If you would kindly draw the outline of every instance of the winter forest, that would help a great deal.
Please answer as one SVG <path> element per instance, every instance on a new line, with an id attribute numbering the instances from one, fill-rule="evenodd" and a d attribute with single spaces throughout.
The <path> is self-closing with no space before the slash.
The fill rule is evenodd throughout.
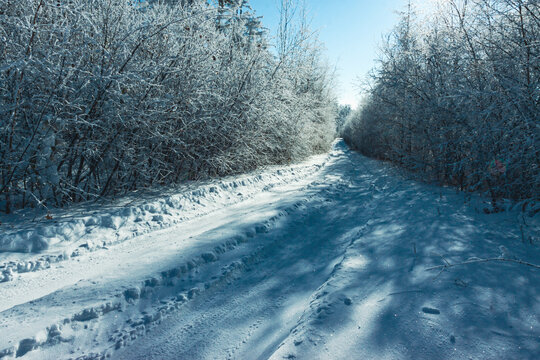
<path id="1" fill-rule="evenodd" d="M 270 50 L 266 30 L 245 1 L 220 1 L 216 4 L 202 0 L 180 1 L 22 0 L 1 0 L 0 5 L 0 195 L 0 211 L 9 212 L 21 208 L 41 206 L 54 207 L 104 196 L 124 193 L 145 187 L 177 183 L 187 180 L 245 172 L 264 165 L 290 163 L 327 150 L 334 137 L 334 100 L 331 94 L 331 75 L 323 60 L 316 40 L 302 22 L 293 24 L 286 2 L 276 52 Z"/>
<path id="2" fill-rule="evenodd" d="M 346 141 L 367 156 L 388 160 L 418 174 L 423 178 L 454 186 L 466 191 L 480 191 L 488 194 L 497 208 L 496 202 L 504 198 L 515 200 L 525 206 L 540 199 L 540 5 L 539 1 L 507 0 L 450 0 L 439 3 L 439 10 L 431 18 L 418 21 L 413 8 L 404 12 L 400 23 L 388 37 L 382 47 L 379 63 L 369 82 L 369 96 L 359 111 L 352 116 L 340 131 Z"/>
<path id="3" fill-rule="evenodd" d="M 382 46 L 379 62 L 365 86 L 369 94 L 358 111 L 343 119 L 332 92 L 332 74 L 316 37 L 306 20 L 293 21 L 293 1 L 283 1 L 279 33 L 272 48 L 269 33 L 246 1 L 98 1 L 5 1 L 0 2 L 1 35 L 0 64 L 0 210 L 8 213 L 19 208 L 58 206 L 158 185 L 245 172 L 264 165 L 290 163 L 327 150 L 333 138 L 336 118 L 345 141 L 367 156 L 391 161 L 426 178 L 464 190 L 487 192 L 494 202 L 506 198 L 527 203 L 538 199 L 540 184 L 538 127 L 540 112 L 540 4 L 535 1 L 511 0 L 444 1 L 435 16 L 419 21 L 410 7 Z"/>
<path id="4" fill-rule="evenodd" d="M 111 0 L 0 0 L 0 360 L 284 360 L 445 360 L 539 360 L 540 350 L 540 0 Z"/>

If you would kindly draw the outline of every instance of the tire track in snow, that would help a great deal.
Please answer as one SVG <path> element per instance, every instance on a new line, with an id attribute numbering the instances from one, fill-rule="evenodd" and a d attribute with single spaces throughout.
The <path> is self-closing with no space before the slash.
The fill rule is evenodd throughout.
<path id="1" fill-rule="evenodd" d="M 267 192 L 278 186 L 298 182 L 323 168 L 328 160 L 328 156 L 318 156 L 303 164 L 287 167 L 276 167 L 238 178 L 219 180 L 204 184 L 192 189 L 193 185 L 187 186 L 183 191 L 164 198 L 150 198 L 139 204 L 115 207 L 107 212 L 95 211 L 76 217 L 67 217 L 61 210 L 53 216 L 60 219 L 58 223 L 47 222 L 32 224 L 2 224 L 7 230 L 0 235 L 0 252 L 7 259 L 0 263 L 0 283 L 18 279 L 16 275 L 48 269 L 56 264 L 74 259 L 97 250 L 106 250 L 111 246 L 150 232 L 171 227 L 192 219 L 203 216 L 252 198 L 261 192 Z M 13 252 L 28 252 L 31 254 L 13 254 Z"/>
<path id="2" fill-rule="evenodd" d="M 273 358 L 276 353 L 281 349 L 286 342 L 291 342 L 296 347 L 300 346 L 304 341 L 308 341 L 316 346 L 317 344 L 315 329 L 310 328 L 309 324 L 325 317 L 327 313 L 332 311 L 331 306 L 338 296 L 346 305 L 350 305 L 351 300 L 343 294 L 336 296 L 333 283 L 343 269 L 347 260 L 357 254 L 357 249 L 353 249 L 354 245 L 358 242 L 362 240 L 363 235 L 368 232 L 373 223 L 373 220 L 368 220 L 366 223 L 347 232 L 343 237 L 347 240 L 348 244 L 343 250 L 339 260 L 334 266 L 328 277 L 317 289 L 311 296 L 308 307 L 304 310 L 298 321 L 288 334 L 282 338 L 279 344 L 274 351 L 265 355 L 265 358 Z M 364 189 L 354 189 L 358 192 L 367 189 L 370 198 L 365 205 L 365 213 L 358 217 L 365 219 L 373 219 L 379 205 L 377 194 L 381 192 L 376 183 L 381 180 L 379 178 L 371 178 L 370 181 Z M 369 174 L 364 165 L 363 174 Z M 283 356 L 291 356 L 295 358 L 292 354 Z"/>
<path id="3" fill-rule="evenodd" d="M 355 237 L 349 233 L 339 239 L 329 242 L 323 233 L 310 239 L 309 233 L 298 232 L 294 230 L 314 227 L 313 231 L 318 233 L 317 226 L 331 226 L 331 221 L 327 224 L 314 224 L 310 219 L 318 219 L 333 208 L 333 201 L 327 201 L 343 191 L 351 185 L 332 175 L 328 175 L 326 180 L 311 184 L 320 187 L 321 197 L 319 204 L 309 203 L 309 218 L 304 218 L 299 213 L 294 221 L 296 225 L 290 223 L 287 227 L 287 235 L 292 237 L 284 241 L 281 249 L 274 244 L 269 248 L 270 253 L 256 265 L 257 273 L 248 272 L 233 285 L 233 290 L 224 293 L 229 294 L 234 290 L 234 295 L 222 300 L 224 304 L 216 307 L 216 316 L 210 321 L 204 321 L 196 327 L 201 330 L 192 332 L 187 336 L 169 339 L 170 334 L 177 334 L 177 322 L 181 322 L 182 318 L 177 318 L 164 329 L 162 337 L 154 337 L 122 353 L 119 359 L 143 359 L 151 353 L 153 358 L 158 359 L 166 354 L 169 342 L 184 349 L 174 353 L 184 359 L 225 358 L 266 358 L 272 354 L 277 346 L 289 335 L 289 331 L 285 330 L 281 321 L 289 322 L 301 314 L 304 308 L 287 308 L 286 299 L 298 290 L 295 283 L 282 283 L 277 279 L 282 275 L 291 274 L 291 280 L 294 281 L 294 273 L 298 267 L 302 268 L 310 265 L 305 261 L 310 261 L 320 268 L 316 275 L 316 281 L 306 281 L 309 293 L 302 292 L 301 302 L 305 302 L 305 306 L 309 306 L 309 297 L 318 287 L 311 289 L 311 284 L 324 282 L 330 275 L 334 267 L 320 261 L 325 258 L 320 256 L 325 253 L 331 263 L 338 263 L 343 260 L 343 255 Z M 227 335 L 213 336 L 208 334 L 209 329 L 227 327 L 223 320 L 219 321 L 223 315 L 232 320 L 230 312 L 237 307 L 241 308 L 241 314 L 250 313 L 252 317 L 264 318 L 260 326 L 245 325 L 238 328 L 229 328 L 236 343 L 232 346 L 226 346 L 230 340 Z M 275 302 L 269 299 L 258 300 L 263 303 L 254 306 L 252 302 L 256 294 L 270 293 L 282 301 Z M 195 314 L 204 319 L 213 307 L 206 303 L 202 310 Z M 362 186 L 360 192 L 369 197 L 369 186 Z M 364 204 L 365 211 L 375 211 L 370 202 Z M 276 316 L 281 319 L 283 311 L 289 312 L 284 318 L 290 320 L 276 320 Z M 254 345 L 259 348 L 255 351 L 244 352 Z M 209 335 L 217 345 L 208 345 Z M 184 343 L 195 344 L 189 346 L 187 350 L 182 348 Z M 294 263 L 300 260 L 303 261 L 301 266 Z M 150 346 L 152 350 L 141 350 Z M 210 348 L 202 350 L 203 345 Z M 273 287 L 277 281 L 279 286 Z M 292 322 L 288 328 L 294 327 Z M 314 212 L 314 208 L 321 209 Z"/>
<path id="4" fill-rule="evenodd" d="M 94 323 L 103 322 L 105 317 L 117 316 L 117 312 L 128 313 L 130 308 L 140 307 L 147 295 L 152 297 L 150 303 L 143 307 L 145 310 L 137 317 L 137 310 L 131 318 L 128 329 L 118 330 L 107 340 L 113 344 L 103 351 L 84 355 L 81 359 L 92 359 L 107 356 L 111 349 L 118 349 L 137 338 L 147 333 L 154 325 L 158 324 L 171 312 L 178 310 L 184 302 L 188 302 L 212 288 L 220 285 L 242 272 L 261 255 L 262 248 L 256 248 L 254 252 L 245 254 L 238 260 L 234 260 L 238 254 L 234 255 L 229 265 L 219 268 L 221 258 L 245 244 L 252 241 L 268 232 L 284 217 L 302 207 L 311 197 L 292 202 L 269 219 L 249 225 L 244 231 L 243 235 L 224 240 L 219 240 L 213 250 L 207 251 L 183 264 L 150 277 L 137 286 L 128 286 L 121 292 L 109 294 L 108 301 L 85 308 L 72 315 L 46 325 L 41 332 L 34 328 L 36 335 L 22 338 L 13 345 L 0 351 L 0 358 L 13 355 L 32 355 L 32 350 L 50 348 L 60 343 L 69 343 L 76 335 L 63 335 L 74 331 L 65 331 L 71 324 L 84 323 L 83 329 L 76 329 L 77 337 L 89 337 L 82 334 Z M 204 267 L 216 264 L 214 272 L 221 275 L 208 275 L 207 280 L 199 279 L 198 286 L 191 287 L 183 292 L 178 290 L 186 288 L 181 279 L 192 277 Z M 37 301 L 54 301 L 55 296 L 63 297 L 61 290 Z M 23 318 L 29 316 L 20 314 L 27 305 L 23 304 L 14 308 L 12 312 Z M 151 313 L 152 303 L 166 302 Z M 40 337 L 39 333 L 47 334 Z M 218 240 L 221 235 L 216 234 Z"/>

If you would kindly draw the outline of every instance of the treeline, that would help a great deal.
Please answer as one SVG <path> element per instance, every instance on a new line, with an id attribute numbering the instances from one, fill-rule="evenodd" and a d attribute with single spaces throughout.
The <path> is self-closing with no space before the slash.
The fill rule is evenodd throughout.
<path id="1" fill-rule="evenodd" d="M 467 191 L 484 191 L 491 197 L 497 211 L 497 201 L 506 198 L 526 203 L 540 198 L 540 141 L 540 3 L 534 0 L 450 0 L 440 4 L 439 11 L 420 21 L 412 8 L 403 14 L 401 22 L 390 35 L 382 48 L 379 66 L 374 70 L 367 99 L 359 111 L 350 117 L 341 134 L 347 142 L 366 155 L 387 160 L 418 173 L 425 179 L 455 186 Z"/>
<path id="2" fill-rule="evenodd" d="M 57 206 L 156 185 L 166 185 L 187 180 L 243 172 L 264 165 L 296 161 L 311 154 L 327 150 L 334 136 L 334 102 L 330 93 L 330 78 L 315 41 L 302 25 L 282 35 L 281 44 L 291 44 L 275 51 L 270 48 L 269 36 L 245 0 L 210 3 L 204 0 L 153 1 L 99 0 L 0 0 L 0 211 L 8 213 L 18 208 L 41 206 Z M 283 15 L 283 23 L 292 20 Z"/>

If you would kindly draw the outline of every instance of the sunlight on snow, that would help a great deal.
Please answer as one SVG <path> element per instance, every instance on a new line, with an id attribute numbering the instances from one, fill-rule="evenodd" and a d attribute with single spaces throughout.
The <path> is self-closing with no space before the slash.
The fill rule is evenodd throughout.
<path id="1" fill-rule="evenodd" d="M 347 269 L 356 270 L 362 269 L 366 267 L 368 263 L 367 258 L 360 254 L 353 257 L 346 258 L 343 263 L 343 268 Z"/>

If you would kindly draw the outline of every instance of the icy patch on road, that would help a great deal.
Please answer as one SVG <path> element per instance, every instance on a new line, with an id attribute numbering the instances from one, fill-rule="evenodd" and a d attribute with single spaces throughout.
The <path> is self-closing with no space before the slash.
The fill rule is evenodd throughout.
<path id="1" fill-rule="evenodd" d="M 196 183 L 171 190 L 167 196 L 148 196 L 133 195 L 120 199 L 112 206 L 92 210 L 92 205 L 82 205 L 77 208 L 79 215 L 73 215 L 74 209 L 60 210 L 53 214 L 51 220 L 43 216 L 40 220 L 23 221 L 3 218 L 0 222 L 0 282 L 11 281 L 16 273 L 31 272 L 49 268 L 54 263 L 78 256 L 85 252 L 106 247 L 149 232 L 169 227 L 179 223 L 243 201 L 259 193 L 271 190 L 276 186 L 294 183 L 314 174 L 323 167 L 328 159 L 328 155 L 320 155 L 300 164 L 291 166 L 276 166 L 244 176 L 227 178 L 206 183 Z M 29 218 L 24 214 L 18 214 L 19 218 Z"/>

